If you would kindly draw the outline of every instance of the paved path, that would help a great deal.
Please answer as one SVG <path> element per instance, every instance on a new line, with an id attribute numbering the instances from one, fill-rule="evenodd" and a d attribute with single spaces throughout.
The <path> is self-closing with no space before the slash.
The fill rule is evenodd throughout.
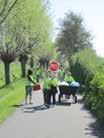
<path id="1" fill-rule="evenodd" d="M 69 105 L 70 104 L 59 105 L 53 106 L 49 109 L 46 109 L 42 108 L 43 98 L 41 92 L 34 93 L 33 97 L 34 103 L 33 105 L 23 106 L 17 107 L 17 111 L 3 123 L 0 127 L 0 138 L 104 138 L 104 134 L 102 137 L 102 134 L 100 130 L 98 125 L 97 125 L 96 121 L 87 110 L 86 110 L 81 102 L 81 98 L 79 95 L 79 101 L 77 104 L 73 104 Z M 13 108 L 15 107 L 11 107 L 9 108 Z"/>

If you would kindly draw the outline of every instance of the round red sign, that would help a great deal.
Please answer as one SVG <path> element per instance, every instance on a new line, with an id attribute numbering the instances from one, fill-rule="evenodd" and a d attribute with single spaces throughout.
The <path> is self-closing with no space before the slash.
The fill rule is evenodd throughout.
<path id="1" fill-rule="evenodd" d="M 56 61 L 50 61 L 49 65 L 49 69 L 52 71 L 57 71 L 59 68 L 58 62 Z"/>

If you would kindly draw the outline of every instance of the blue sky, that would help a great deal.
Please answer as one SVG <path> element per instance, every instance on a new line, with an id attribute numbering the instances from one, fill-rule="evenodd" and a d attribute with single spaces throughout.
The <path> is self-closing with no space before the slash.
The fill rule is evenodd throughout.
<path id="1" fill-rule="evenodd" d="M 55 27 L 56 28 L 58 27 L 59 20 L 63 18 L 64 18 L 66 12 L 69 12 L 67 11 L 72 10 L 74 12 L 79 14 L 83 17 L 85 26 L 87 30 L 91 32 L 92 36 L 94 36 L 93 45 L 96 50 L 97 54 L 101 56 L 104 56 L 104 0 L 51 0 L 52 6 L 53 15 L 53 19 Z M 56 31 L 58 30 L 54 30 Z"/>

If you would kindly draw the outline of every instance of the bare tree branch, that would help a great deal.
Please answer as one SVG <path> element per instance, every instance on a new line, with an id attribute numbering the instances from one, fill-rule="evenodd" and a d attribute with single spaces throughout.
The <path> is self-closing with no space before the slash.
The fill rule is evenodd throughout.
<path id="1" fill-rule="evenodd" d="M 0 25 L 4 22 L 10 13 L 17 2 L 19 0 L 15 0 L 12 4 L 7 11 L 7 13 L 5 15 L 5 17 L 4 15 L 0 22 Z M 4 6 L 4 10 L 3 13 L 5 11 L 5 7 Z M 2 14 L 1 17 L 3 14 L 2 12 Z M 8 0 L 6 0 L 6 1 L 7 1 Z"/>
<path id="2" fill-rule="evenodd" d="M 5 10 L 7 3 L 8 0 L 5 0 L 4 5 L 0 14 L 1 17 L 5 11 Z"/>

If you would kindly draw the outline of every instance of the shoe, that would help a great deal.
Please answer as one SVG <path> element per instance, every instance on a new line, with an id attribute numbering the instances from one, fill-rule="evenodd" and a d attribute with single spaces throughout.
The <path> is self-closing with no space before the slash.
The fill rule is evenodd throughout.
<path id="1" fill-rule="evenodd" d="M 29 104 L 33 104 L 31 101 Z"/>
<path id="2" fill-rule="evenodd" d="M 29 103 L 25 102 L 24 105 L 27 105 Z"/>
<path id="3" fill-rule="evenodd" d="M 45 106 L 48 108 L 50 108 L 50 105 L 46 104 Z"/>

